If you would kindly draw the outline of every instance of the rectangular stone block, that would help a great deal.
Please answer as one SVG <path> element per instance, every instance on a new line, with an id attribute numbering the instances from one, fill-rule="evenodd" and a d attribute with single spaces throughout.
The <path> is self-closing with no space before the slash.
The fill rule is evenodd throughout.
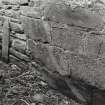
<path id="1" fill-rule="evenodd" d="M 17 39 L 24 41 L 26 41 L 27 37 L 26 39 L 26 34 L 21 34 L 17 33 L 15 34 L 11 34 L 11 36 Z"/>
<path id="2" fill-rule="evenodd" d="M 34 19 L 22 16 L 22 21 L 24 29 L 24 31 L 27 37 L 36 41 L 45 42 L 50 42 L 51 39 L 50 36 L 51 38 L 50 33 L 49 35 L 46 29 L 47 26 L 46 25 L 41 19 Z"/>
<path id="3" fill-rule="evenodd" d="M 10 22 L 10 25 L 11 31 L 15 31 L 14 32 L 23 34 L 24 32 L 24 30 L 21 24 L 16 23 L 12 22 Z"/>
<path id="4" fill-rule="evenodd" d="M 12 48 L 9 49 L 11 50 L 9 50 L 11 55 L 12 55 L 21 60 L 26 62 L 30 62 L 30 58 L 26 55 L 22 53 L 21 53 L 16 50 Z"/>
<path id="5" fill-rule="evenodd" d="M 51 32 L 52 38 L 52 44 L 63 48 L 63 49 L 72 51 L 77 52 L 79 51 L 79 48 L 82 37 L 80 30 L 76 30 L 75 28 L 69 27 L 67 25 L 67 28 L 62 28 L 61 26 L 57 26 L 59 27 L 52 28 L 52 34 Z"/>
<path id="6" fill-rule="evenodd" d="M 25 54 L 26 52 L 26 42 L 18 39 L 13 38 L 11 46 L 13 48 L 20 52 Z"/>
<path id="7" fill-rule="evenodd" d="M 3 30 L 2 41 L 2 59 L 6 62 L 8 62 L 9 58 L 8 60 L 9 54 L 9 44 L 10 32 L 9 25 L 9 21 L 10 20 L 6 19 L 3 26 Z"/>

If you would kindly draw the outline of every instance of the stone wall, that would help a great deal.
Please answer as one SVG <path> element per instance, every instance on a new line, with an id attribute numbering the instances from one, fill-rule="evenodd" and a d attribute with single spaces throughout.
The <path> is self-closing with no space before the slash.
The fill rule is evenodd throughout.
<path id="1" fill-rule="evenodd" d="M 22 14 L 21 13 L 23 9 L 20 8 L 28 7 L 29 3 L 28 5 L 28 0 L 17 1 L 15 0 L 3 0 L 2 2 L 1 0 L 0 9 L 0 39 L 1 43 L 0 45 L 2 49 L 1 53 L 2 59 L 6 61 L 13 62 L 24 68 L 25 68 L 25 64 L 23 67 L 24 62 L 23 64 L 24 60 L 26 62 L 30 61 L 29 57 L 27 55 L 27 49 L 26 47 L 27 43 L 26 45 L 27 39 L 26 34 L 24 32 L 23 23 L 21 18 Z M 20 61 L 22 64 L 22 65 L 19 63 Z"/>
<path id="2" fill-rule="evenodd" d="M 49 72 L 53 72 L 57 71 L 58 72 L 62 75 L 69 75 L 72 71 L 72 76 L 81 79 L 85 80 L 88 83 L 101 89 L 104 89 L 105 84 L 104 83 L 105 79 L 104 74 L 105 74 L 104 65 L 103 60 L 104 62 L 104 55 L 105 51 L 104 44 L 105 44 L 104 37 L 104 22 L 103 17 L 94 11 L 88 10 L 90 9 L 78 7 L 73 10 L 62 2 L 63 1 L 57 1 L 55 4 L 55 0 L 54 2 L 46 3 L 46 5 L 44 9 L 40 8 L 45 12 L 41 12 L 42 16 L 39 20 L 39 15 L 37 15 L 38 17 L 33 19 L 34 18 L 23 18 L 24 28 L 24 30 L 28 38 L 27 44 L 30 51 L 31 51 L 31 55 L 34 59 L 39 61 L 48 68 Z"/>
<path id="3" fill-rule="evenodd" d="M 90 85 L 94 86 L 100 89 L 105 89 L 105 63 L 104 65 L 105 59 L 105 39 L 104 20 L 104 16 L 98 13 L 90 8 L 84 8 L 78 7 L 74 9 L 71 8 L 63 2 L 58 0 L 59 1 L 51 0 L 53 1 L 48 0 L 44 1 L 44 0 L 2 0 L 2 4 L 0 6 L 0 38 L 2 41 L 0 44 L 1 48 L 2 46 L 2 51 L 1 51 L 3 59 L 6 57 L 11 62 L 18 61 L 16 62 L 26 61 L 24 62 L 29 62 L 32 60 L 39 63 L 41 65 L 45 66 L 48 70 L 48 71 L 52 73 L 57 72 L 61 75 L 64 76 L 71 75 L 77 79 L 81 80 L 82 79 L 83 80 Z M 4 52 L 8 52 L 5 55 Z M 8 40 L 8 43 L 4 43 L 7 42 Z"/>

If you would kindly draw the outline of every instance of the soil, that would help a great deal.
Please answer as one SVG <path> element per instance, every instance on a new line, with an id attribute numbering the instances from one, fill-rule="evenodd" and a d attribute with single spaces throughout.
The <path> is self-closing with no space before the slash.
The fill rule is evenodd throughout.
<path id="1" fill-rule="evenodd" d="M 9 63 L 10 64 L 3 63 L 5 62 L 0 61 L 0 105 L 79 105 L 74 101 L 70 99 L 69 99 L 58 92 L 53 90 L 48 87 L 48 85 L 44 79 L 41 74 L 38 70 L 38 68 L 32 67 L 34 66 L 30 63 L 26 65 L 28 65 L 28 68 L 26 69 L 19 68 L 17 65 Z"/>

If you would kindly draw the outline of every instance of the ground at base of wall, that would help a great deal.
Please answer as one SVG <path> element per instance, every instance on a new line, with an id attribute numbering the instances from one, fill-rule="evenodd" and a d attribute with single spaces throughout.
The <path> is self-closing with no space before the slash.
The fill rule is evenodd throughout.
<path id="1" fill-rule="evenodd" d="M 0 105 L 81 105 L 72 100 L 68 99 L 59 93 L 53 90 L 49 89 L 48 85 L 47 84 L 44 80 L 45 79 L 41 76 L 40 72 L 33 67 L 32 66 L 31 64 L 28 64 L 28 68 L 26 69 L 22 69 L 17 66 L 13 64 L 6 64 L 0 61 Z"/>

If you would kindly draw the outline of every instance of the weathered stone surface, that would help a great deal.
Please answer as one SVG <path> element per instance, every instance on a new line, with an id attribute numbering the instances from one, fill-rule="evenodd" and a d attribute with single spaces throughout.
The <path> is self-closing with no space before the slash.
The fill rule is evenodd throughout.
<path id="1" fill-rule="evenodd" d="M 9 48 L 9 38 L 10 32 L 9 25 L 9 21 L 10 20 L 6 19 L 3 26 L 3 31 L 2 44 L 2 57 L 4 61 L 8 62 Z"/>
<path id="2" fill-rule="evenodd" d="M 90 28 L 95 28 L 95 26 L 97 26 L 101 24 L 103 24 L 103 20 L 102 19 L 99 15 L 94 13 L 95 12 L 92 12 L 85 8 L 82 8 L 78 7 L 73 10 L 68 6 L 66 5 L 65 4 L 62 0 L 60 1 L 56 1 L 55 3 L 55 0 L 52 4 L 51 2 L 49 6 L 48 3 L 46 7 L 48 8 L 45 13 L 45 17 L 50 20 L 58 22 L 62 22 L 68 24 L 72 24 L 76 26 L 78 26 Z"/>
<path id="3" fill-rule="evenodd" d="M 103 22 L 102 18 L 98 15 L 86 9 L 80 8 L 76 8 L 75 10 L 71 10 L 71 8 L 66 6 L 62 3 L 60 5 L 60 3 L 55 5 L 49 4 L 51 10 L 47 11 L 46 12 L 45 16 L 46 15 L 44 19 L 49 19 L 50 21 L 44 20 L 46 21 L 41 21 L 37 19 L 35 19 L 27 18 L 23 16 L 23 23 L 25 23 L 25 33 L 28 35 L 26 36 L 32 40 L 28 40 L 28 47 L 31 51 L 33 58 L 37 61 L 39 60 L 43 64 L 52 72 L 57 71 L 62 75 L 70 75 L 72 71 L 72 76 L 83 80 L 87 83 L 93 86 L 95 86 L 101 89 L 105 89 L 105 85 L 104 83 L 105 79 L 104 74 L 105 76 L 104 63 L 101 61 L 105 62 L 102 60 L 97 59 L 102 56 L 104 60 L 105 47 L 104 49 L 104 35 L 100 35 L 100 36 L 88 33 L 89 30 L 84 30 L 86 29 L 82 27 L 92 28 L 96 28 L 97 25 L 101 26 L 102 22 Z M 41 27 L 43 22 L 46 22 L 45 23 L 47 36 L 45 33 L 45 35 L 39 32 L 41 30 L 37 31 L 38 29 L 34 28 L 40 26 L 37 24 L 41 24 Z M 49 42 L 49 44 L 44 44 L 39 42 Z M 43 29 L 43 27 L 41 31 L 42 32 L 44 33 Z M 48 38 L 49 35 L 52 38 Z M 73 27 L 72 25 L 73 23 L 74 25 Z M 72 24 L 71 25 L 67 25 L 70 24 Z M 51 41 L 48 40 L 50 39 Z"/>
<path id="4" fill-rule="evenodd" d="M 11 36 L 17 39 L 21 40 L 26 41 L 27 37 L 26 39 L 26 34 L 22 34 L 16 33 L 17 34 L 12 34 Z"/>
<path id="5" fill-rule="evenodd" d="M 29 0 L 18 0 L 19 4 L 22 5 L 27 4 L 28 5 Z M 15 1 L 16 1 L 17 0 L 15 0 Z"/>
<path id="6" fill-rule="evenodd" d="M 84 80 L 86 83 L 91 85 L 94 86 L 98 87 L 100 89 L 105 89 L 105 75 L 104 77 L 105 73 L 105 71 L 104 67 L 105 69 L 104 62 L 105 59 L 104 58 L 99 60 L 94 60 L 96 59 L 89 58 L 85 56 L 68 52 L 66 52 L 65 55 L 66 55 L 66 59 L 69 60 L 69 66 L 72 71 L 72 76 L 78 78 L 76 79 Z"/>
<path id="7" fill-rule="evenodd" d="M 46 65 L 46 67 L 50 68 L 51 72 L 53 69 L 53 71 L 57 71 L 56 70 L 53 64 L 52 63 L 51 58 L 49 57 L 49 53 L 48 48 L 50 47 L 42 44 L 35 43 L 34 41 L 30 40 L 28 40 L 28 49 L 31 50 L 31 55 L 33 58 L 33 59 L 37 61 L 38 60 L 44 65 Z"/>
<path id="8" fill-rule="evenodd" d="M 24 69 L 22 70 L 26 70 L 28 68 L 27 64 L 23 62 L 23 61 L 16 57 L 12 55 L 9 55 L 9 61 L 14 64 L 16 64 L 18 67 Z"/>
<path id="9" fill-rule="evenodd" d="M 5 17 L 4 16 L 0 16 L 0 25 L 2 25 L 4 23 L 5 19 Z"/>
<path id="10" fill-rule="evenodd" d="M 18 24 L 19 23 L 10 22 L 10 26 L 11 30 L 17 33 L 24 33 L 24 29 L 23 29 L 22 25 Z"/>
<path id="11" fill-rule="evenodd" d="M 11 5 L 20 4 L 27 4 L 28 2 L 28 0 L 2 0 L 2 3 L 6 5 L 13 4 Z"/>
<path id="12" fill-rule="evenodd" d="M 26 47 L 26 42 L 22 41 L 18 39 L 13 39 L 11 46 L 12 47 L 18 51 L 22 52 L 20 53 L 25 53 Z"/>
<path id="13" fill-rule="evenodd" d="M 40 19 L 41 17 L 40 12 L 36 11 L 37 10 L 31 7 L 23 6 L 21 7 L 20 8 L 21 14 L 28 17 L 33 18 L 35 18 L 38 19 L 36 18 Z"/>
<path id="14" fill-rule="evenodd" d="M 30 38 L 36 41 L 46 42 L 50 42 L 50 33 L 48 36 L 48 33 L 46 29 L 47 26 L 46 25 L 40 18 L 40 20 L 38 19 L 34 19 L 22 16 L 21 18 L 22 18 L 23 23 L 24 31 L 28 38 Z"/>
<path id="15" fill-rule="evenodd" d="M 52 72 L 56 71 L 60 73 L 62 75 L 71 75 L 71 71 L 72 72 L 72 76 L 75 77 L 80 80 L 82 79 L 83 80 L 88 84 L 94 86 L 98 87 L 100 89 L 105 89 L 105 78 L 104 74 L 105 76 L 105 71 L 104 66 L 105 68 L 103 61 L 104 63 L 104 59 L 102 60 L 96 60 L 92 58 L 88 58 L 88 57 L 84 55 L 74 54 L 72 51 L 72 53 L 69 51 L 65 51 L 62 49 L 58 47 L 54 46 L 50 46 L 45 44 L 46 45 L 39 43 L 35 43 L 34 41 L 30 40 L 28 42 L 28 46 L 31 51 L 31 53 L 33 57 L 36 61 L 38 60 L 47 67 L 50 72 Z"/>
<path id="16" fill-rule="evenodd" d="M 62 75 L 66 75 L 70 74 L 70 71 L 68 69 L 68 62 L 64 59 L 63 50 L 57 47 L 47 45 L 39 43 L 35 43 L 34 41 L 30 40 L 28 40 L 28 47 L 31 51 L 31 53 L 33 57 L 34 60 L 35 58 L 37 62 L 38 59 L 42 64 L 46 66 L 50 72 L 52 72 L 56 71 L 60 73 Z"/>
<path id="17" fill-rule="evenodd" d="M 12 48 L 9 49 L 11 50 L 9 50 L 11 55 L 15 56 L 17 58 L 26 62 L 29 62 L 30 60 L 28 56 L 24 54 L 19 52 L 16 50 Z"/>
<path id="18" fill-rule="evenodd" d="M 75 29 L 77 28 L 69 27 L 67 25 L 67 28 L 62 28 L 60 24 L 58 24 L 60 25 L 54 28 L 53 27 L 51 32 L 52 36 L 52 44 L 63 48 L 64 49 L 76 52 L 78 52 L 78 51 L 82 37 L 82 33 L 83 34 L 80 30 Z"/>
<path id="19" fill-rule="evenodd" d="M 21 21 L 18 19 L 11 18 L 10 21 L 16 23 L 21 24 Z"/>
<path id="20" fill-rule="evenodd" d="M 8 0 L 8 1 L 9 2 L 4 2 L 4 6 L 2 10 L 0 11 L 0 15 L 4 15 L 0 17 L 1 22 L 0 25 L 2 31 L 2 26 L 6 16 L 7 17 L 10 18 L 10 27 L 12 32 L 10 35 L 11 40 L 13 41 L 10 49 L 10 53 L 12 56 L 10 55 L 10 61 L 15 62 L 14 58 L 17 59 L 18 57 L 17 63 L 19 65 L 22 67 L 18 62 L 23 61 L 30 61 L 30 59 L 26 56 L 24 51 L 29 50 L 30 50 L 29 53 L 33 60 L 39 63 L 47 68 L 49 72 L 56 73 L 54 72 L 59 72 L 59 74 L 64 75 L 60 77 L 65 77 L 68 75 L 73 75 L 71 76 L 77 79 L 77 81 L 81 80 L 85 82 L 85 83 L 96 87 L 100 89 L 105 90 L 105 36 L 104 34 L 95 34 L 94 32 L 98 31 L 99 29 L 103 33 L 105 32 L 102 25 L 100 25 L 104 23 L 102 15 L 100 16 L 94 12 L 86 8 L 82 8 L 78 7 L 73 10 L 68 6 L 65 4 L 63 4 L 62 0 L 29 0 L 34 4 L 29 4 L 29 6 L 26 4 L 28 4 L 28 0 Z M 102 94 L 98 96 L 99 93 L 95 92 L 94 91 L 93 98 L 94 103 L 92 104 L 95 105 L 100 105 L 100 101 L 95 101 L 99 99 L 102 103 L 102 105 L 105 103 L 102 97 L 105 97 Z M 85 86 L 81 86 L 80 82 L 76 84 L 77 88 L 79 85 L 81 89 L 80 93 L 84 93 L 82 94 L 87 97 L 89 91 L 86 92 L 87 88 L 82 92 L 81 92 L 84 87 Z M 61 80 L 67 80 L 64 78 L 60 80 L 61 83 Z M 79 92 L 77 90 L 77 96 Z M 3 1 L 7 1 L 7 0 L 3 0 Z M 21 18 L 20 20 L 20 16 L 21 14 Z M 96 30 L 92 30 L 95 28 Z M 18 3 L 19 5 L 16 4 Z M 28 41 L 26 40 L 29 39 Z M 31 55 L 30 53 L 31 50 Z"/>
<path id="21" fill-rule="evenodd" d="M 1 9 L 0 14 L 5 16 L 8 17 L 16 19 L 19 19 L 20 15 L 20 13 L 12 10 L 2 10 Z"/>
<path id="22" fill-rule="evenodd" d="M 14 11 L 19 11 L 20 9 L 20 5 L 13 5 L 12 8 Z"/>
<path id="23" fill-rule="evenodd" d="M 105 53 L 104 46 L 104 35 L 99 36 L 97 35 L 92 34 L 84 32 L 82 30 L 75 27 L 70 27 L 64 24 L 64 25 L 56 23 L 56 24 L 51 25 L 52 29 L 51 30 L 52 40 L 52 44 L 60 47 L 66 50 L 68 50 L 78 54 L 82 54 L 87 56 L 88 57 L 96 58 L 104 54 Z"/>

